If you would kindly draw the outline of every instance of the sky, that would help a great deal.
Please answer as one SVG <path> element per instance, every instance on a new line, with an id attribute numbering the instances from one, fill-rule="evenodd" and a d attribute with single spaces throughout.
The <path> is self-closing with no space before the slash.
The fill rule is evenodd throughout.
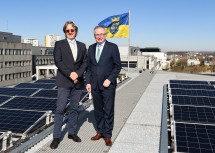
<path id="1" fill-rule="evenodd" d="M 117 44 L 120 46 L 126 46 L 130 43 L 131 46 L 135 46 L 143 48 L 148 47 L 157 47 L 161 49 L 161 51 L 215 51 L 215 0 L 110 0 L 106 1 L 96 0 L 36 0 L 37 1 L 24 0 L 16 1 L 10 0 L 0 2 L 1 9 L 0 18 L 0 31 L 14 33 L 12 34 L 22 36 L 22 39 L 30 38 L 34 38 L 39 40 L 40 45 L 44 45 L 45 35 L 50 34 L 60 35 L 62 39 L 64 38 L 63 27 L 66 21 L 73 21 L 78 26 L 79 30 L 76 39 L 83 42 L 88 46 L 95 42 L 93 34 L 93 28 L 101 21 L 109 16 L 121 14 L 128 12 L 130 9 L 130 39 L 126 38 L 108 38 L 107 40 Z"/>

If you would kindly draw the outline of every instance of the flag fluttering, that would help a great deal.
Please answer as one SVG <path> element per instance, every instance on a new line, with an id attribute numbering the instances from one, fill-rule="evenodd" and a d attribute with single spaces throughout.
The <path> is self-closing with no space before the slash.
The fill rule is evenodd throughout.
<path id="1" fill-rule="evenodd" d="M 125 14 L 115 15 L 111 16 L 105 19 L 98 24 L 100 26 L 104 26 L 106 30 L 107 36 L 107 38 L 128 38 L 129 36 L 129 13 L 123 13 Z"/>

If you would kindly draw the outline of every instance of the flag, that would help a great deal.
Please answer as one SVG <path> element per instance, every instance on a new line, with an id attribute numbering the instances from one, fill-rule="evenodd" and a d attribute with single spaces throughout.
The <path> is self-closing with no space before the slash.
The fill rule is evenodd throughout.
<path id="1" fill-rule="evenodd" d="M 105 19 L 98 24 L 100 26 L 104 26 L 106 30 L 107 36 L 107 38 L 128 38 L 129 36 L 129 13 L 123 13 L 125 14 L 115 15 L 111 16 Z"/>

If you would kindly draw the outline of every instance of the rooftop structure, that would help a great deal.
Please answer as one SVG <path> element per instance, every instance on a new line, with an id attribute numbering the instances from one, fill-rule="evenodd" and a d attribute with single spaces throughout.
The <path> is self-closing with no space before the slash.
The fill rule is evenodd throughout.
<path id="1" fill-rule="evenodd" d="M 193 79 L 205 82 L 209 81 L 215 82 L 214 77 L 210 76 L 188 74 L 159 71 L 149 71 L 147 70 L 140 73 L 137 70 L 129 73 L 130 79 L 126 82 L 120 85 L 117 89 L 115 108 L 115 124 L 113 134 L 113 138 L 114 142 L 112 147 L 106 147 L 102 139 L 96 142 L 90 140 L 90 137 L 95 134 L 94 124 L 95 122 L 93 115 L 93 106 L 91 105 L 84 111 L 80 112 L 79 123 L 79 136 L 84 140 L 80 143 L 74 143 L 65 136 L 59 146 L 56 150 L 51 150 L 49 146 L 52 140 L 52 134 L 49 135 L 26 152 L 69 152 L 73 151 L 78 153 L 93 152 L 124 153 L 129 152 L 139 153 L 146 152 L 160 152 L 165 153 L 168 149 L 167 120 L 164 116 L 164 107 L 166 96 L 164 88 L 167 83 L 171 80 L 193 80 Z M 166 125 L 166 128 L 163 132 L 163 125 Z M 52 129 L 48 130 L 52 132 Z M 24 144 L 17 148 L 27 144 Z M 28 145 L 31 146 L 30 142 Z"/>

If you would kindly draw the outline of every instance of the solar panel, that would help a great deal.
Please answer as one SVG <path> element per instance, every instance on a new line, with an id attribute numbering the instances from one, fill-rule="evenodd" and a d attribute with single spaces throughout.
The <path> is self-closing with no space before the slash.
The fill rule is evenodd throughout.
<path id="1" fill-rule="evenodd" d="M 179 89 L 171 89 L 171 94 L 174 95 L 182 95 L 197 96 L 204 96 L 211 97 L 215 97 L 215 91 L 213 90 L 193 90 Z"/>
<path id="2" fill-rule="evenodd" d="M 203 106 L 208 106 L 215 107 L 215 97 L 204 97 L 188 96 L 183 96 L 173 95 L 172 98 L 171 103 L 173 104 L 184 105 L 188 105 Z"/>
<path id="3" fill-rule="evenodd" d="M 215 151 L 215 126 L 209 125 L 188 124 L 183 123 L 175 123 L 175 131 L 176 135 L 175 137 L 176 141 L 175 146 L 175 152 L 181 152 L 200 153 L 214 153 Z"/>
<path id="4" fill-rule="evenodd" d="M 6 96 L 0 96 L 0 105 L 4 102 L 11 98 L 12 97 Z"/>
<path id="5" fill-rule="evenodd" d="M 2 108 L 17 109 L 33 110 L 46 111 L 50 111 L 48 110 L 54 111 L 56 106 L 56 99 L 37 98 L 29 97 L 16 97 L 14 98 L 8 102 L 3 105 L 2 104 Z"/>
<path id="6" fill-rule="evenodd" d="M 200 89 L 211 90 L 215 90 L 214 86 L 210 85 L 199 85 L 193 84 L 195 85 L 185 84 L 171 84 L 168 86 L 172 89 L 181 89 L 179 88 L 184 89 Z"/>
<path id="7" fill-rule="evenodd" d="M 170 84 L 188 84 L 192 85 L 195 84 L 199 84 L 208 85 L 208 82 L 207 81 L 203 81 L 189 80 L 170 80 Z"/>
<path id="8" fill-rule="evenodd" d="M 215 85 L 215 81 L 210 81 L 211 86 L 212 85 Z"/>
<path id="9" fill-rule="evenodd" d="M 174 117 L 173 115 L 174 121 L 179 122 L 187 122 L 200 123 L 215 124 L 215 108 L 203 107 L 184 106 L 175 105 L 174 106 Z"/>
<path id="10" fill-rule="evenodd" d="M 55 86 L 55 84 L 51 84 L 39 83 L 21 83 L 17 85 L 14 87 L 19 88 L 36 88 L 49 89 L 53 89 Z"/>
<path id="11" fill-rule="evenodd" d="M 52 77 L 49 79 L 56 79 L 56 76 Z"/>
<path id="12" fill-rule="evenodd" d="M 17 96 L 15 95 L 20 96 L 29 96 L 38 90 L 39 89 L 26 89 L 12 88 L 8 88 L 4 87 L 6 88 L 0 88 L 0 95 L 6 95 Z"/>
<path id="13" fill-rule="evenodd" d="M 33 83 L 50 83 L 55 84 L 56 80 L 52 79 L 40 79 L 42 80 L 38 80 Z"/>
<path id="14" fill-rule="evenodd" d="M 57 96 L 57 90 L 54 89 L 50 90 L 46 89 L 43 89 L 41 90 L 34 95 L 32 96 L 35 97 L 43 97 L 52 98 L 56 98 Z"/>
<path id="15" fill-rule="evenodd" d="M 12 131 L 12 133 L 17 133 L 17 134 L 26 132 L 30 127 L 38 121 L 39 121 L 39 119 L 45 115 L 45 112 L 28 111 L 20 110 L 14 110 L 0 109 L 0 131 Z"/>

